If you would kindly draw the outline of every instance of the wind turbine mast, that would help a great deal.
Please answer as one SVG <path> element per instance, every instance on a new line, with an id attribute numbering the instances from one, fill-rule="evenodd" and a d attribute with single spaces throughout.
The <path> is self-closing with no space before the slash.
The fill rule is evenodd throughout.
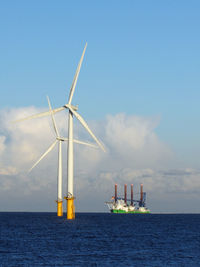
<path id="1" fill-rule="evenodd" d="M 67 219 L 74 219 L 75 217 L 74 195 L 73 192 L 73 179 L 74 175 L 73 158 L 73 115 L 71 111 L 69 111 L 68 122 L 68 158 L 67 167 L 68 165 L 67 174 L 68 179 L 67 186 L 67 197 L 64 198 L 67 200 Z"/>

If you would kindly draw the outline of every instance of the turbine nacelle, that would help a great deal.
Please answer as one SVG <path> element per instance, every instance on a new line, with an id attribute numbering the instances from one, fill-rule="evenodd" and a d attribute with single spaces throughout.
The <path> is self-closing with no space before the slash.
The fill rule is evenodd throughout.
<path id="1" fill-rule="evenodd" d="M 78 105 L 74 106 L 70 104 L 65 104 L 67 105 L 62 106 L 68 109 L 73 109 L 71 110 L 77 111 L 78 109 Z"/>
<path id="2" fill-rule="evenodd" d="M 67 139 L 62 137 L 56 137 L 56 140 L 61 141 L 67 141 Z"/>

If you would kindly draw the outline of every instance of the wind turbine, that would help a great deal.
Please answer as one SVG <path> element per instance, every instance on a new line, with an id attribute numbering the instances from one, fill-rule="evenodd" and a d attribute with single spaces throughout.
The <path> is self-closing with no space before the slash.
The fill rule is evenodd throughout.
<path id="1" fill-rule="evenodd" d="M 56 203 L 57 201 L 57 216 L 63 216 L 63 209 L 62 202 L 63 204 L 62 195 L 62 142 L 66 140 L 65 138 L 60 137 L 58 130 L 53 113 L 52 114 L 52 109 L 48 95 L 47 97 L 48 103 L 51 116 L 54 130 L 56 137 L 56 139 L 51 145 L 42 155 L 36 162 L 29 170 L 29 172 L 48 154 L 55 146 L 58 142 L 58 167 L 57 186 L 57 198 Z"/>
<path id="2" fill-rule="evenodd" d="M 86 43 L 74 77 L 71 87 L 69 96 L 68 103 L 61 107 L 45 112 L 34 115 L 15 121 L 16 122 L 17 122 L 29 119 L 41 117 L 49 115 L 54 114 L 67 108 L 69 112 L 68 117 L 68 158 L 67 167 L 68 165 L 67 176 L 68 180 L 67 181 L 67 195 L 65 198 L 67 201 L 67 219 L 74 219 L 75 217 L 74 197 L 73 188 L 73 180 L 74 176 L 73 171 L 74 170 L 73 165 L 73 145 L 74 141 L 73 136 L 73 116 L 75 116 L 95 141 L 101 149 L 105 152 L 105 148 L 93 133 L 85 121 L 77 111 L 78 110 L 77 106 L 74 106 L 71 104 L 76 85 L 80 70 L 84 56 L 87 45 L 87 43 Z"/>

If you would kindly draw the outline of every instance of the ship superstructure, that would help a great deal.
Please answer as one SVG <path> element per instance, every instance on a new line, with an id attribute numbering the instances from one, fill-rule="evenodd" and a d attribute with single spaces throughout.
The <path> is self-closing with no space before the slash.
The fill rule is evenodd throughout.
<path id="1" fill-rule="evenodd" d="M 131 199 L 127 199 L 127 184 L 124 185 L 124 197 L 118 197 L 117 192 L 117 184 L 115 184 L 115 196 L 113 196 L 111 201 L 105 202 L 110 210 L 111 213 L 131 213 L 135 214 L 140 213 L 150 213 L 150 211 L 146 206 L 146 192 L 143 192 L 143 184 L 140 185 L 140 199 L 138 200 L 134 199 L 133 196 L 133 184 L 131 184 Z"/>

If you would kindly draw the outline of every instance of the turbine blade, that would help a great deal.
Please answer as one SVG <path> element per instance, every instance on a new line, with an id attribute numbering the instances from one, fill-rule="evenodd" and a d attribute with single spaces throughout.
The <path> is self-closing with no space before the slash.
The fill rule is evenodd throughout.
<path id="1" fill-rule="evenodd" d="M 42 154 L 42 155 L 33 166 L 29 169 L 28 173 L 43 159 L 54 147 L 58 141 L 56 139 L 51 146 L 47 149 L 45 153 Z"/>
<path id="2" fill-rule="evenodd" d="M 13 123 L 20 122 L 25 120 L 34 119 L 32 118 L 37 118 L 50 115 L 52 113 L 49 111 L 45 112 L 44 112 L 30 116 L 20 119 L 19 119 L 15 121 L 13 121 Z M 63 107 L 57 108 L 53 110 L 52 111 L 54 115 L 55 113 L 61 111 L 65 109 L 64 105 Z"/>
<path id="3" fill-rule="evenodd" d="M 96 148 L 97 148 L 99 147 L 93 144 L 82 141 L 74 139 L 73 141 L 76 143 L 88 146 Z"/>
<path id="4" fill-rule="evenodd" d="M 75 139 L 73 139 L 73 142 L 79 144 L 86 145 L 91 147 L 98 148 L 98 146 L 94 144 L 90 143 L 89 143 Z M 67 138 L 62 138 L 62 140 L 66 141 L 70 140 Z"/>
<path id="5" fill-rule="evenodd" d="M 85 121 L 81 116 L 80 114 L 79 114 L 69 106 L 67 105 L 66 105 L 69 109 L 75 116 L 80 122 L 92 137 L 103 151 L 105 152 L 105 148 L 104 147 L 101 143 L 96 137 L 90 129 L 86 122 Z"/>
<path id="6" fill-rule="evenodd" d="M 51 116 L 52 120 L 54 129 L 57 137 L 59 137 L 59 135 L 55 120 L 52 110 L 51 104 L 48 96 L 47 95 L 48 106 L 49 104 L 49 109 L 51 113 Z"/>
<path id="7" fill-rule="evenodd" d="M 76 71 L 72 84 L 70 91 L 68 104 L 71 104 L 72 99 L 74 92 L 77 81 L 79 74 L 82 63 L 84 56 L 87 45 L 87 42 L 86 44 L 83 51 L 82 55 L 77 68 Z"/>

